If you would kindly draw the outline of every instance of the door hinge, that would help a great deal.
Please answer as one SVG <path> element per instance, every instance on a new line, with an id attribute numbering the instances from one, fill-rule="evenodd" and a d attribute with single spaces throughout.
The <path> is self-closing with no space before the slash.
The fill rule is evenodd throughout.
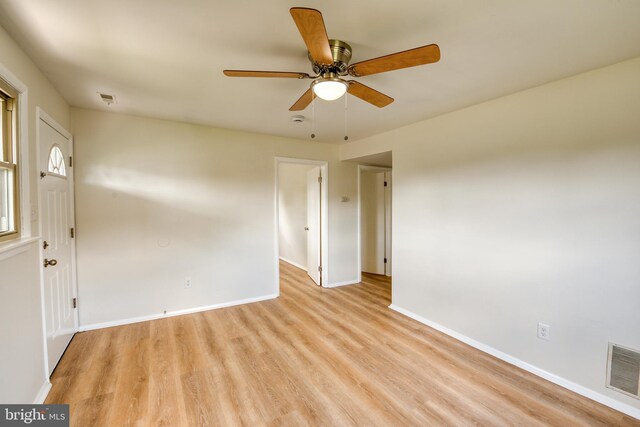
<path id="1" fill-rule="evenodd" d="M 75 231 L 74 227 L 71 227 L 70 230 L 70 236 L 71 238 L 75 238 Z"/>
<path id="2" fill-rule="evenodd" d="M 388 182 L 386 181 L 384 181 L 384 187 L 387 187 L 388 186 Z"/>
<path id="3" fill-rule="evenodd" d="M 73 157 L 71 156 L 69 156 L 69 167 L 73 167 Z"/>
<path id="4" fill-rule="evenodd" d="M 77 308 L 77 298 L 73 298 L 72 300 L 73 308 Z"/>
<path id="5" fill-rule="evenodd" d="M 387 261 L 387 258 L 384 258 L 384 262 L 386 265 Z"/>
<path id="6" fill-rule="evenodd" d="M 318 178 L 318 183 L 322 183 L 322 178 L 320 175 Z"/>
<path id="7" fill-rule="evenodd" d="M 322 272 L 322 267 L 320 266 L 318 266 L 318 271 L 321 272 Z"/>

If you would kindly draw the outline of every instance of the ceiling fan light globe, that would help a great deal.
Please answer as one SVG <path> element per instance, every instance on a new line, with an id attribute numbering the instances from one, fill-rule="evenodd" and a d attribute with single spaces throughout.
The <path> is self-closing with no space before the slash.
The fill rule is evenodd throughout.
<path id="1" fill-rule="evenodd" d="M 315 95 L 324 100 L 331 101 L 338 99 L 343 96 L 346 92 L 348 88 L 348 84 L 345 82 L 337 79 L 325 80 L 319 80 L 313 83 L 312 88 Z"/>

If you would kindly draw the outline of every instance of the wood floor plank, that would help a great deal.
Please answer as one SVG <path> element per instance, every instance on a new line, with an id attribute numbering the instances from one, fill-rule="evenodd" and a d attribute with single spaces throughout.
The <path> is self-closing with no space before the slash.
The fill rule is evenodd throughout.
<path id="1" fill-rule="evenodd" d="M 131 341 L 124 345 L 118 376 L 109 415 L 108 425 L 117 426 L 128 426 L 151 425 L 148 418 L 149 410 L 149 376 L 151 363 L 149 337 L 135 342 Z M 144 336 L 139 334 L 141 328 L 135 328 L 134 336 Z"/>
<path id="2" fill-rule="evenodd" d="M 73 406 L 70 412 L 70 416 L 73 425 L 83 426 L 104 427 L 108 427 L 108 423 L 109 415 L 113 398 L 113 393 L 100 395 L 76 402 Z"/>
<path id="3" fill-rule="evenodd" d="M 186 411 L 184 407 L 182 384 L 178 372 L 178 359 L 174 341 L 166 338 L 172 334 L 171 319 L 162 319 L 156 322 L 150 322 L 149 389 L 149 424 L 160 427 L 167 426 L 186 425 Z"/>
<path id="4" fill-rule="evenodd" d="M 304 271 L 282 262 L 280 298 L 274 300 L 76 334 L 51 378 L 53 385 L 46 402 L 71 404 L 71 426 L 357 426 L 419 425 L 640 426 L 640 421 L 582 397 L 491 356 L 387 308 L 391 300 L 391 283 L 388 277 L 364 273 L 360 284 L 332 289 L 318 288 Z"/>

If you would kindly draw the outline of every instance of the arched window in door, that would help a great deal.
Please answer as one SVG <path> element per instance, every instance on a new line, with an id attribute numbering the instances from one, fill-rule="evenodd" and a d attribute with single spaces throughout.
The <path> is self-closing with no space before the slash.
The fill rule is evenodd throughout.
<path id="1" fill-rule="evenodd" d="M 51 149 L 49 156 L 48 167 L 48 172 L 56 174 L 62 176 L 66 176 L 66 168 L 63 155 L 60 149 L 56 144 Z"/>

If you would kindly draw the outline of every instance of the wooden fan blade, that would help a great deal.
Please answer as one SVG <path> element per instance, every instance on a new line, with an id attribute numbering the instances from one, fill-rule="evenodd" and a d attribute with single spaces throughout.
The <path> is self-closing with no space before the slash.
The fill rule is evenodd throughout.
<path id="1" fill-rule="evenodd" d="M 322 15 L 318 10 L 307 8 L 300 8 L 296 7 L 289 10 L 294 20 L 311 56 L 316 63 L 323 65 L 331 65 L 334 63 L 328 38 Z"/>
<path id="2" fill-rule="evenodd" d="M 301 111 L 305 109 L 313 100 L 315 96 L 310 87 L 290 108 L 289 111 Z"/>
<path id="3" fill-rule="evenodd" d="M 350 81 L 349 84 L 348 93 L 357 97 L 380 108 L 384 107 L 388 105 L 394 101 L 394 99 L 365 85 L 355 81 Z"/>
<path id="4" fill-rule="evenodd" d="M 348 69 L 349 74 L 355 77 L 365 76 L 390 71 L 421 65 L 437 62 L 440 58 L 440 51 L 438 45 L 432 44 L 368 60 L 350 65 Z"/>
<path id="5" fill-rule="evenodd" d="M 308 78 L 310 77 L 307 73 L 290 72 L 268 71 L 261 71 L 239 70 L 223 70 L 224 75 L 231 77 L 256 77 L 279 78 L 294 78 L 299 79 Z"/>

